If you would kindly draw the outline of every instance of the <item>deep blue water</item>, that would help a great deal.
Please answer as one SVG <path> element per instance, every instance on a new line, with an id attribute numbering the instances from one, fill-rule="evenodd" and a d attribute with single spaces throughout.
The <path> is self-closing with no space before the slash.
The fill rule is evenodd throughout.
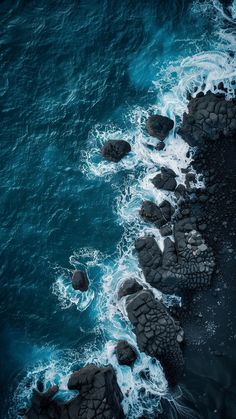
<path id="1" fill-rule="evenodd" d="M 218 12 L 210 1 L 206 16 L 191 11 L 192 2 L 183 0 L 131 1 L 94 0 L 36 1 L 2 1 L 0 7 L 0 107 L 1 111 L 0 184 L 0 206 L 1 216 L 0 235 L 1 251 L 0 255 L 1 285 L 0 301 L 1 351 L 0 378 L 1 418 L 13 417 L 8 412 L 9 407 L 15 406 L 14 396 L 20 383 L 39 362 L 49 364 L 59 354 L 82 350 L 84 344 L 93 344 L 97 338 L 101 347 L 106 340 L 98 313 L 104 270 L 103 262 L 107 256 L 110 268 L 120 253 L 118 243 L 122 243 L 125 226 L 117 217 L 117 201 L 124 191 L 130 176 L 134 175 L 133 164 L 114 173 L 104 170 L 95 177 L 95 172 L 101 161 L 96 150 L 94 155 L 89 152 L 112 132 L 115 136 L 118 128 L 124 133 L 131 132 L 132 125 L 129 116 L 135 108 L 144 109 L 155 106 L 167 91 L 178 84 L 182 75 L 187 86 L 201 83 L 205 77 L 210 82 L 218 77 L 227 79 L 234 66 L 229 64 L 225 55 L 232 47 L 216 49 L 215 20 Z M 93 251 L 99 252 L 99 263 L 88 269 L 94 292 L 94 299 L 86 310 L 79 311 L 76 304 L 70 303 L 70 292 L 65 299 L 54 282 L 70 268 L 69 257 L 75 252 L 80 252 L 75 258 L 77 264 L 85 261 L 84 248 L 92 248 L 85 262 L 95 257 Z M 185 59 L 191 60 L 184 66 L 179 65 Z M 203 52 L 200 59 L 191 57 Z M 171 101 L 165 98 L 167 108 Z M 208 68 L 213 69 L 214 77 Z"/>

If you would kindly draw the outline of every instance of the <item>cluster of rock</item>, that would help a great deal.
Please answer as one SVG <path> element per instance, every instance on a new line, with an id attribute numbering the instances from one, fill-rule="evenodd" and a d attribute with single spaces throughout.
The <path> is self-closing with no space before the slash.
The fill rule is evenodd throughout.
<path id="1" fill-rule="evenodd" d="M 168 236 L 164 241 L 164 249 L 163 254 L 154 237 L 148 236 L 137 239 L 135 245 L 138 255 L 139 263 L 143 271 L 146 281 L 154 287 L 165 293 L 178 293 L 183 289 L 190 289 L 195 290 L 209 286 L 214 267 L 214 258 L 212 250 L 207 246 L 202 237 L 201 233 L 197 231 L 196 220 L 193 216 L 192 218 L 184 218 L 176 222 L 174 226 L 174 243 Z"/>
<path id="2" fill-rule="evenodd" d="M 150 201 L 143 201 L 139 215 L 147 222 L 153 223 L 164 237 L 173 234 L 173 240 L 169 237 L 165 238 L 163 252 L 160 248 L 154 236 L 146 236 L 138 238 L 135 243 L 139 264 L 143 272 L 146 282 L 163 293 L 183 295 L 186 291 L 195 292 L 210 287 L 215 264 L 215 259 L 212 250 L 205 241 L 203 235 L 206 228 L 202 208 L 207 203 L 215 204 L 215 193 L 217 185 L 212 185 L 206 190 L 193 188 L 196 181 L 195 174 L 187 169 L 185 185 L 177 184 L 176 175 L 170 168 L 162 167 L 160 171 L 151 181 L 156 188 L 174 193 L 178 200 L 180 208 L 176 211 L 166 199 L 158 205 Z M 174 309 L 165 307 L 164 303 L 156 298 L 153 291 L 139 283 L 135 278 L 129 278 L 119 284 L 117 295 L 119 300 L 123 299 L 128 317 L 136 336 L 139 350 L 160 361 L 170 385 L 176 385 L 180 380 L 184 370 L 184 359 L 182 351 L 184 332 L 176 318 Z M 102 367 L 89 365 L 74 373 L 69 379 L 68 388 L 79 392 L 70 402 L 62 403 L 55 398 L 59 387 L 55 386 L 45 392 L 34 390 L 31 407 L 25 414 L 25 419 L 44 419 L 48 418 L 63 419 L 124 418 L 121 404 L 123 397 L 119 388 L 112 366 Z M 224 138 L 234 138 L 236 131 L 236 108 L 234 100 L 227 101 L 224 95 L 207 92 L 207 94 L 200 93 L 189 101 L 188 112 L 184 114 L 179 133 L 191 146 L 197 146 L 204 151 L 204 144 L 216 144 Z M 175 125 L 169 118 L 158 115 L 153 115 L 147 119 L 147 132 L 163 142 Z M 130 145 L 124 140 L 110 140 L 102 148 L 102 155 L 109 161 L 118 162 L 131 151 Z M 119 340 L 114 349 L 118 363 L 132 368 L 138 356 L 136 349 L 127 340 Z M 89 283 L 86 273 L 76 270 L 72 277 L 72 285 L 76 290 L 87 291 Z M 207 167 L 209 162 L 204 165 L 204 152 L 198 152 L 195 160 L 201 162 L 205 179 L 213 181 L 213 177 Z"/>
<path id="3" fill-rule="evenodd" d="M 90 364 L 71 375 L 68 382 L 68 388 L 71 390 L 77 390 L 79 393 L 70 402 L 61 402 L 55 398 L 59 389 L 58 386 L 54 386 L 44 393 L 34 389 L 31 404 L 31 406 L 25 413 L 24 419 L 72 419 L 76 418 L 85 419 L 123 419 L 124 415 L 121 403 L 123 396 L 117 383 L 115 373 L 112 366 L 103 367 L 99 367 L 93 364 Z"/>

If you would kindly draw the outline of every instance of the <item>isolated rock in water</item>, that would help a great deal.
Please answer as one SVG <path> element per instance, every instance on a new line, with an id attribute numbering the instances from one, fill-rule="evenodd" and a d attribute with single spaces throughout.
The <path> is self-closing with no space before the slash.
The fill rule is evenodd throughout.
<path id="1" fill-rule="evenodd" d="M 213 271 L 215 263 L 212 250 L 207 246 L 202 237 L 201 233 L 197 231 L 196 218 L 185 218 L 176 222 L 174 228 L 174 242 L 167 237 L 164 242 L 164 252 L 161 251 L 154 237 L 150 236 L 145 236 L 137 239 L 135 244 L 138 255 L 139 263 L 143 271 L 146 281 L 156 288 L 163 292 L 169 293 L 178 292 L 185 289 L 190 290 L 197 290 L 205 288 L 210 285 Z"/>
<path id="2" fill-rule="evenodd" d="M 78 290 L 82 292 L 86 292 L 88 289 L 89 285 L 89 281 L 86 273 L 80 270 L 76 270 L 73 272 L 72 279 L 72 285 L 75 290 Z"/>
<path id="3" fill-rule="evenodd" d="M 81 419 L 100 419 L 105 418 L 109 419 L 113 418 L 118 419 L 124 419 L 124 413 L 121 404 L 123 396 L 117 383 L 115 373 L 113 367 L 110 365 L 106 367 L 98 367 L 94 364 L 90 364 L 71 375 L 68 384 L 68 388 L 72 390 L 78 390 L 80 394 L 79 404 L 74 412 L 74 416 L 70 414 L 70 417 L 77 417 Z"/>
<path id="4" fill-rule="evenodd" d="M 188 105 L 188 113 L 184 113 L 182 125 L 179 130 L 179 133 L 188 144 L 192 146 L 197 146 L 203 144 L 205 140 L 214 141 L 224 137 L 230 137 L 236 135 L 236 103 L 235 99 L 231 100 L 226 100 L 224 94 L 215 94 L 208 92 L 207 94 L 191 99 Z"/>
<path id="5" fill-rule="evenodd" d="M 148 118 L 146 124 L 148 133 L 152 136 L 157 138 L 162 141 L 166 138 L 170 131 L 174 126 L 174 122 L 169 118 L 164 116 L 158 115 L 153 115 Z"/>
<path id="6" fill-rule="evenodd" d="M 129 143 L 123 140 L 110 140 L 106 142 L 102 148 L 101 152 L 103 157 L 108 160 L 114 162 L 118 162 L 127 154 L 131 151 L 131 147 Z"/>
<path id="7" fill-rule="evenodd" d="M 126 302 L 126 307 L 129 319 L 133 325 L 136 336 L 139 349 L 152 357 L 156 357 L 161 363 L 165 372 L 169 384 L 174 385 L 179 381 L 183 373 L 184 363 L 182 351 L 179 345 L 180 337 L 180 328 L 174 321 L 163 304 L 154 297 L 152 291 L 148 290 L 144 290 L 129 296 Z"/>
<path id="8" fill-rule="evenodd" d="M 125 340 L 119 340 L 117 344 L 115 350 L 118 362 L 121 365 L 125 365 L 130 366 L 135 362 L 137 358 L 137 354 L 135 348 L 131 345 Z"/>
<path id="9" fill-rule="evenodd" d="M 129 295 L 141 290 L 143 288 L 135 278 L 128 278 L 119 285 L 118 294 L 118 299 L 120 299 L 125 296 Z"/>
<path id="10" fill-rule="evenodd" d="M 176 175 L 174 171 L 168 168 L 162 167 L 161 169 L 161 173 L 158 173 L 151 181 L 156 188 L 170 191 L 174 191 L 177 185 L 176 179 L 175 179 L 177 175 Z"/>

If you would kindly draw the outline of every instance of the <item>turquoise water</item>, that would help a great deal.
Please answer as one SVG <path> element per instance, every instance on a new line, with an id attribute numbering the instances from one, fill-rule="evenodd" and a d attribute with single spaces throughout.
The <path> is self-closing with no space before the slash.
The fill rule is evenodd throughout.
<path id="1" fill-rule="evenodd" d="M 0 13 L 0 36 L 1 178 L 1 257 L 1 364 L 0 373 L 2 418 L 16 418 L 18 409 L 27 403 L 31 389 L 40 377 L 48 385 L 58 381 L 62 390 L 61 397 L 69 397 L 65 387 L 71 370 L 90 361 L 113 364 L 123 392 L 128 394 L 124 402 L 124 408 L 129 418 L 136 418 L 146 410 L 151 418 L 160 396 L 170 397 L 160 365 L 142 354 L 133 371 L 125 367 L 118 368 L 113 352 L 114 343 L 118 337 L 126 338 L 135 345 L 135 338 L 126 322 L 123 307 L 117 309 L 115 291 L 118 281 L 134 273 L 143 281 L 133 250 L 134 239 L 144 231 L 152 232 L 151 228 L 138 218 L 139 203 L 146 197 L 159 201 L 164 196 L 150 187 L 149 179 L 163 162 L 173 168 L 181 176 L 180 168 L 188 164 L 190 160 L 186 158 L 187 145 L 177 136 L 168 138 L 166 150 L 156 155 L 144 144 L 154 143 L 145 133 L 145 119 L 150 111 L 158 111 L 173 118 L 177 124 L 186 107 L 186 91 L 204 83 L 210 89 L 216 83 L 223 80 L 227 86 L 236 77 L 234 24 L 235 4 L 227 15 L 218 1 L 199 2 L 181 1 L 95 1 L 2 1 Z M 125 138 L 132 144 L 132 153 L 119 164 L 114 165 L 101 160 L 99 149 L 108 138 Z M 68 273 L 74 266 L 87 268 L 91 285 L 89 292 L 82 296 L 71 289 Z M 151 378 L 148 382 L 139 376 L 142 370 L 148 370 Z M 139 398 L 139 389 L 145 387 L 147 392 L 143 400 Z M 175 395 L 175 403 L 180 403 L 180 393 Z M 175 203 L 170 193 L 167 198 Z M 153 231 L 159 240 L 158 232 Z"/>

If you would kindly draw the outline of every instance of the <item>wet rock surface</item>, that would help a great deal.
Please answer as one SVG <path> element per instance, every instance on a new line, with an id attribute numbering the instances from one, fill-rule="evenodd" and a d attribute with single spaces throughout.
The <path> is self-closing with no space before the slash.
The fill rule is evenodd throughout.
<path id="1" fill-rule="evenodd" d="M 147 130 L 149 134 L 150 135 L 157 138 L 162 141 L 167 137 L 170 131 L 171 130 L 172 130 L 174 126 L 174 122 L 169 118 L 164 116 L 158 115 L 151 115 L 147 120 L 146 127 L 147 125 Z"/>
<path id="2" fill-rule="evenodd" d="M 210 91 L 205 95 L 203 94 L 195 98 L 190 100 L 188 107 L 188 113 L 184 113 L 183 117 L 183 121 L 179 131 L 182 138 L 192 146 L 201 146 L 205 140 L 211 141 L 211 142 L 219 139 L 223 137 L 229 137 L 236 134 L 236 111 L 235 100 L 226 101 L 224 94 L 214 94 Z"/>
<path id="3" fill-rule="evenodd" d="M 101 153 L 104 158 L 109 161 L 114 162 L 118 162 L 123 158 L 131 151 L 131 147 L 129 143 L 124 140 L 108 140 L 104 145 L 101 150 Z"/>
<path id="4" fill-rule="evenodd" d="M 76 270 L 73 272 L 72 279 L 72 285 L 75 290 L 78 290 L 82 292 L 86 292 L 87 291 L 89 286 L 89 281 L 86 272 L 80 271 L 81 270 Z"/>
<path id="5" fill-rule="evenodd" d="M 142 287 L 139 283 L 135 278 L 128 278 L 120 284 L 119 283 L 118 295 L 118 299 L 122 298 L 123 297 L 134 293 L 142 289 Z"/>
<path id="6" fill-rule="evenodd" d="M 84 419 L 120 419 L 124 418 L 124 414 L 121 405 L 123 397 L 116 380 L 115 373 L 112 366 L 102 367 L 98 367 L 94 364 L 90 364 L 71 375 L 68 384 L 69 390 L 78 390 L 80 394 L 66 404 L 52 399 L 58 390 L 58 387 L 49 390 L 50 396 L 46 395 L 49 392 L 42 394 L 36 391 L 33 395 L 31 408 L 25 413 L 25 419 L 73 419 L 77 418 Z"/>
<path id="7" fill-rule="evenodd" d="M 236 366 L 234 338 L 236 334 L 236 309 L 235 305 L 236 297 L 236 221 L 235 217 L 236 207 L 236 147 L 235 134 L 231 136 L 232 130 L 234 130 L 234 118 L 236 110 L 236 101 L 227 102 L 223 96 L 219 98 L 209 94 L 204 97 L 204 104 L 209 97 L 209 109 L 212 103 L 218 104 L 217 114 L 221 115 L 224 109 L 230 110 L 229 117 L 222 121 L 222 126 L 218 125 L 219 133 L 215 131 L 217 123 L 212 131 L 212 137 L 199 137 L 198 148 L 194 156 L 193 165 L 198 174 L 203 174 L 206 190 L 193 190 L 189 192 L 181 206 L 181 211 L 186 209 L 190 210 L 191 215 L 197 219 L 198 228 L 207 243 L 213 250 L 215 261 L 215 266 L 211 286 L 206 290 L 196 292 L 186 305 L 186 310 L 180 311 L 180 317 L 186 335 L 187 343 L 185 350 L 186 369 L 183 383 L 192 396 L 194 401 L 188 403 L 194 410 L 195 417 L 210 419 L 215 418 L 220 419 L 224 418 L 231 419 L 236 418 L 236 408 L 235 404 L 236 392 Z M 191 103 L 194 99 L 188 104 L 191 109 L 195 108 Z M 193 136 L 194 145 L 198 138 Z M 183 121 L 183 129 L 187 129 Z"/>
<path id="8" fill-rule="evenodd" d="M 156 299 L 151 290 L 142 290 L 128 297 L 126 303 L 126 307 L 129 319 L 133 325 L 135 333 L 137 337 L 137 342 L 140 350 L 144 352 L 148 355 L 159 359 L 164 369 L 169 384 L 174 385 L 178 382 L 182 375 L 184 366 L 184 362 L 182 352 L 178 341 L 178 337 L 180 330 L 179 326 L 177 326 L 165 307 L 161 302 Z"/>
<path id="9" fill-rule="evenodd" d="M 115 351 L 118 362 L 121 365 L 125 365 L 130 366 L 136 361 L 137 357 L 137 353 L 134 347 L 131 345 L 125 340 L 119 340 L 115 348 Z"/>
<path id="10" fill-rule="evenodd" d="M 184 289 L 195 290 L 208 287 L 211 283 L 211 279 L 214 267 L 214 258 L 212 250 L 207 246 L 202 237 L 201 233 L 197 231 L 196 220 L 193 216 L 192 218 L 185 218 L 176 222 L 174 226 L 174 243 L 170 238 L 166 238 L 164 242 L 164 252 L 161 251 L 154 237 L 142 237 L 137 240 L 135 245 L 137 250 L 140 267 L 142 268 L 146 281 L 159 290 L 166 293 L 179 292 Z"/>
<path id="11" fill-rule="evenodd" d="M 153 223 L 159 228 L 171 220 L 171 217 L 174 213 L 174 209 L 169 202 L 170 201 L 164 200 L 159 206 L 154 203 L 150 201 L 144 201 L 140 210 L 140 214 L 145 221 L 151 222 Z"/>
<path id="12" fill-rule="evenodd" d="M 176 177 L 177 176 L 174 171 L 168 168 L 164 167 L 161 168 L 161 173 L 158 173 L 151 181 L 153 184 L 157 189 L 161 189 L 169 191 L 173 191 L 175 190 L 177 186 Z"/>

